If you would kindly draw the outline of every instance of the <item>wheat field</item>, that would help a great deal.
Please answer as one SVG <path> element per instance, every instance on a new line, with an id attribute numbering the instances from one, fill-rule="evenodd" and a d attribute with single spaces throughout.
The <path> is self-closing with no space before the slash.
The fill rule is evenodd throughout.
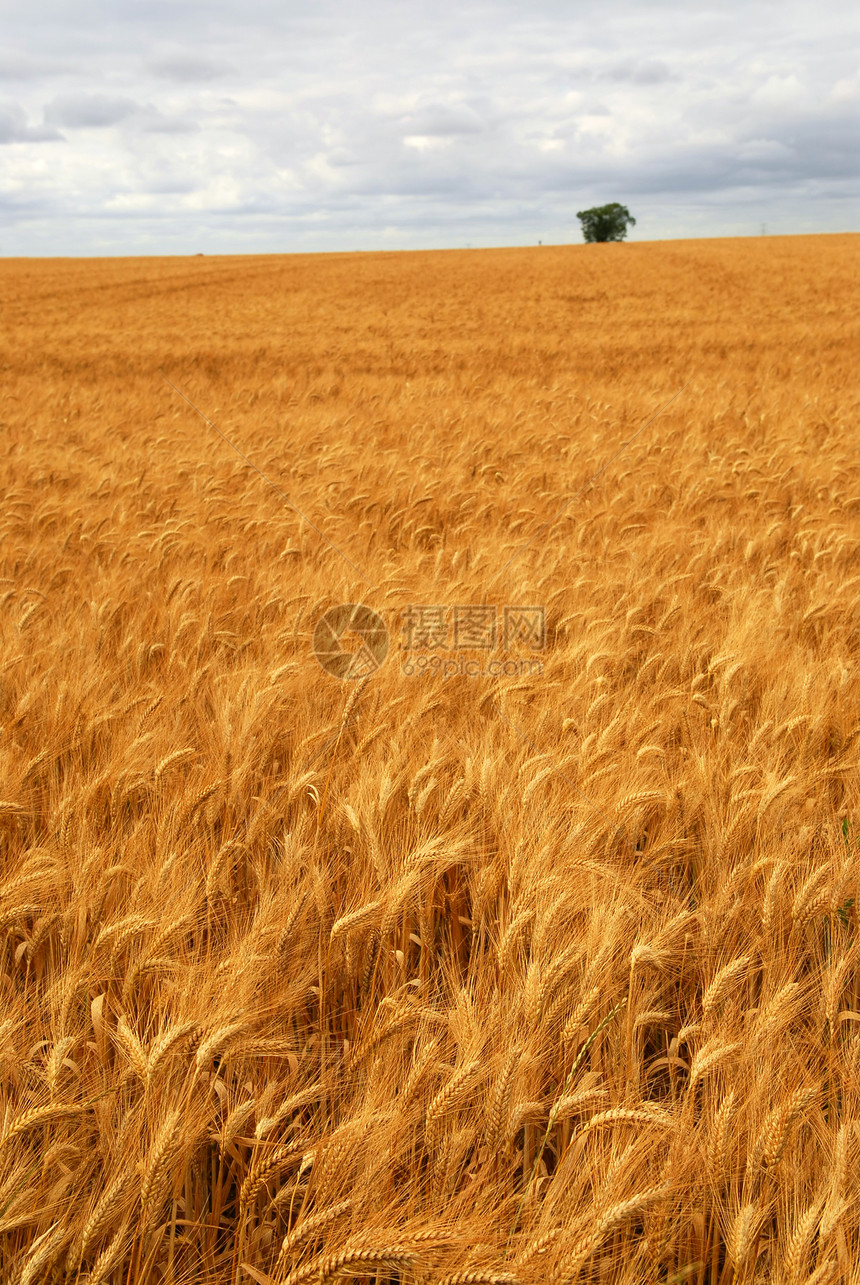
<path id="1" fill-rule="evenodd" d="M 860 237 L 851 235 L 402 254 L 115 260 L 5 260 L 0 268 L 4 324 L 0 539 L 0 1278 L 15 1285 L 344 1281 L 585 1285 L 827 1285 L 860 1281 L 860 775 L 860 518 L 856 282 Z M 368 606 L 390 638 L 384 663 L 359 665 L 359 638 L 343 635 L 358 677 L 333 677 L 313 652 L 319 619 L 342 603 Z M 458 649 L 456 616 L 497 620 L 497 633 Z M 506 609 L 542 615 L 543 636 L 502 632 Z"/>

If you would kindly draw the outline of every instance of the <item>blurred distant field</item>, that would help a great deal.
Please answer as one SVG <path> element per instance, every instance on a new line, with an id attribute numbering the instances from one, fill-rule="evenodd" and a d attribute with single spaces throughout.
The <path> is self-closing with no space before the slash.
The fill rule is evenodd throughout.
<path id="1" fill-rule="evenodd" d="M 860 773 L 860 395 L 857 377 L 860 235 L 395 254 L 0 262 L 0 996 L 0 1279 L 16 1282 L 367 1282 L 730 1285 L 860 1282 Z M 328 610 L 362 603 L 381 620 L 358 677 L 338 678 L 323 668 L 341 644 L 317 624 Z"/>

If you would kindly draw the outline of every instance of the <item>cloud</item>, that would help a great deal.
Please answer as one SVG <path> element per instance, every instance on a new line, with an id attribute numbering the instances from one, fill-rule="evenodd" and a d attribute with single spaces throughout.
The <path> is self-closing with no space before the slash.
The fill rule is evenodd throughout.
<path id="1" fill-rule="evenodd" d="M 63 64 L 57 60 L 38 59 L 30 57 L 18 50 L 14 55 L 9 53 L 0 53 L 0 80 L 11 81 L 26 81 L 52 75 L 63 70 Z"/>
<path id="2" fill-rule="evenodd" d="M 154 108 L 150 107 L 144 109 L 133 119 L 133 123 L 141 132 L 149 134 L 177 135 L 194 133 L 199 132 L 200 126 L 196 121 L 181 117 L 171 117 L 163 115 Z"/>
<path id="3" fill-rule="evenodd" d="M 29 125 L 25 112 L 16 104 L 0 104 L 0 144 L 23 143 L 34 143 L 50 141 L 61 141 L 65 138 L 57 129 L 44 125 Z"/>
<path id="4" fill-rule="evenodd" d="M 137 103 L 128 98 L 72 92 L 56 96 L 45 108 L 45 119 L 48 123 L 63 125 L 69 128 L 104 128 L 112 126 L 129 117 L 139 110 Z"/>
<path id="5" fill-rule="evenodd" d="M 431 102 L 401 117 L 399 122 L 402 129 L 408 134 L 425 137 L 447 138 L 456 136 L 482 134 L 486 132 L 489 127 L 488 123 L 477 110 L 465 103 L 455 102 L 451 103 Z"/>
<path id="6" fill-rule="evenodd" d="M 851 102 L 860 101 L 860 70 L 854 76 L 842 78 L 834 84 L 830 92 L 830 98 L 835 102 Z"/>
<path id="7" fill-rule="evenodd" d="M 625 62 L 609 68 L 604 74 L 605 78 L 616 81 L 625 81 L 635 85 L 645 86 L 659 84 L 672 80 L 680 79 L 660 60 L 654 59 L 637 62 Z"/>
<path id="8" fill-rule="evenodd" d="M 214 60 L 201 56 L 182 52 L 149 62 L 148 69 L 153 75 L 159 78 L 184 84 L 205 83 L 222 78 L 233 70 L 229 63 Z"/>
<path id="9" fill-rule="evenodd" d="M 134 131 L 150 134 L 178 135 L 197 132 L 200 126 L 194 121 L 182 116 L 167 116 L 152 104 L 140 104 L 128 98 L 93 94 L 65 94 L 57 97 L 45 107 L 45 121 L 76 129 L 104 129 L 123 124 Z"/>

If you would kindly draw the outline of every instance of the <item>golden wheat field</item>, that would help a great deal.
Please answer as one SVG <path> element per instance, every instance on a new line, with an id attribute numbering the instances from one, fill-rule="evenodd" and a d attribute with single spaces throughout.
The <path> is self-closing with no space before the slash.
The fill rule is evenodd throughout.
<path id="1" fill-rule="evenodd" d="M 860 496 L 856 309 L 858 235 L 422 253 L 236 258 L 4 261 L 0 548 L 0 1279 L 13 1285 L 360 1282 L 381 1285 L 739 1285 L 860 1283 L 860 678 Z"/>

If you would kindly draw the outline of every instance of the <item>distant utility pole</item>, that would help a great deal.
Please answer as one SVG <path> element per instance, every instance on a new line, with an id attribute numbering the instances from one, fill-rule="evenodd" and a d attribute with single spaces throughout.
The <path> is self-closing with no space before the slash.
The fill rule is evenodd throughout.
<path id="1" fill-rule="evenodd" d="M 767 233 L 767 224 L 763 222 L 761 224 L 761 235 L 766 237 Z"/>

